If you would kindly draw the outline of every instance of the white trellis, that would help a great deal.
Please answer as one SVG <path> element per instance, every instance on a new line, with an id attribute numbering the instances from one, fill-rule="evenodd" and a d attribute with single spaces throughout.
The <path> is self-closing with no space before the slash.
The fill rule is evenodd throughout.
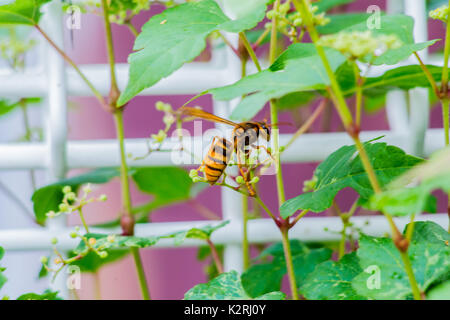
<path id="1" fill-rule="evenodd" d="M 0 96 L 34 97 L 39 96 L 46 97 L 45 141 L 41 143 L 22 143 L 0 144 L 0 169 L 6 170 L 19 169 L 46 169 L 49 184 L 63 178 L 68 169 L 120 166 L 118 143 L 113 140 L 87 141 L 67 141 L 67 96 L 92 96 L 91 91 L 73 70 L 65 66 L 64 61 L 50 46 L 46 45 L 45 61 L 40 71 L 30 75 L 17 74 L 0 77 Z M 387 113 L 390 127 L 390 131 L 378 131 L 362 132 L 361 136 L 364 141 L 385 134 L 385 141 L 417 155 L 428 155 L 443 146 L 443 129 L 428 129 L 428 116 L 429 104 L 426 90 L 416 89 L 407 93 L 398 91 L 389 93 L 387 103 Z M 231 51 L 225 48 L 214 50 L 212 61 L 205 63 L 190 63 L 149 89 L 143 91 L 140 95 L 194 94 L 210 88 L 222 86 L 236 81 L 240 75 L 240 63 Z M 50 238 L 57 237 L 61 242 L 57 245 L 62 249 L 72 249 L 78 242 L 66 236 L 70 231 L 66 228 L 64 219 L 49 222 L 46 228 L 0 230 L 0 245 L 7 250 L 47 250 L 51 247 Z M 240 244 L 242 233 L 240 195 L 223 187 L 222 194 L 222 218 L 231 220 L 231 224 L 213 234 L 213 241 L 225 245 L 225 269 L 242 270 L 242 258 Z M 297 163 L 323 160 L 339 147 L 352 142 L 346 133 L 317 133 L 304 135 L 282 154 L 282 163 Z M 310 241 L 327 241 L 338 240 L 339 234 L 323 230 L 339 231 L 342 225 L 339 217 L 305 218 L 291 230 L 290 237 Z M 388 12 L 404 12 L 414 17 L 415 23 L 415 41 L 427 41 L 427 36 L 425 0 L 406 1 L 388 0 Z M 42 25 L 54 41 L 62 47 L 63 41 L 63 20 L 60 0 L 55 0 L 46 6 Z M 255 243 L 281 240 L 279 232 L 271 220 L 261 219 L 249 221 L 249 241 Z M 158 223 L 136 225 L 136 234 L 140 236 L 156 235 L 211 223 L 210 221 Z M 109 70 L 107 65 L 84 65 L 81 69 L 101 93 L 107 96 L 109 89 Z M 389 229 L 383 216 L 370 217 L 353 217 L 352 221 L 367 233 L 373 235 L 381 235 Z M 161 152 L 141 160 L 129 160 L 129 166 L 153 166 L 170 163 L 170 154 Z M 142 139 L 126 139 L 126 150 L 134 154 L 144 154 L 147 149 L 146 141 Z M 213 101 L 216 114 L 227 116 L 232 108 L 233 103 Z M 119 86 L 122 90 L 126 84 L 128 66 L 120 63 L 117 67 Z M 425 217 L 444 226 L 447 222 L 447 214 L 438 214 Z M 409 119 L 406 109 L 406 94 L 410 94 L 411 108 Z M 396 221 L 401 229 L 410 220 L 400 217 Z M 160 241 L 157 246 L 167 247 L 173 245 L 173 241 Z M 202 243 L 195 241 L 186 241 L 183 246 L 196 246 Z M 291 135 L 281 135 L 281 146 L 290 139 Z M 59 277 L 60 283 L 55 286 L 64 291 L 63 277 Z M 237 42 L 237 36 L 229 34 L 228 38 L 233 44 Z M 423 58 L 429 61 L 426 52 L 422 52 Z M 374 69 L 374 73 L 380 73 L 383 69 Z M 103 232 L 99 228 L 93 232 Z"/>

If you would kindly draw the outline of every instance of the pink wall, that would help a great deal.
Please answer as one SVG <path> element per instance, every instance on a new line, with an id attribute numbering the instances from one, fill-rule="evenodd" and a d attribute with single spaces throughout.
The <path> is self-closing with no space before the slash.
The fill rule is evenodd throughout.
<path id="1" fill-rule="evenodd" d="M 197 283 L 206 281 L 201 264 L 196 261 L 196 249 L 177 249 L 147 249 L 141 251 L 153 298 L 158 299 L 180 299 L 187 290 Z M 90 299 L 96 296 L 95 283 L 100 283 L 101 295 L 102 299 L 139 299 L 140 294 L 132 259 L 129 257 L 121 261 L 104 267 L 97 276 L 88 275 L 83 278 L 81 297 Z M 102 110 L 93 98 L 77 98 L 72 100 L 77 106 L 70 114 L 70 139 L 110 139 L 115 137 L 113 124 L 111 116 Z M 162 114 L 154 109 L 155 102 L 161 100 L 172 103 L 175 108 L 186 102 L 189 96 L 147 96 L 135 98 L 128 106 L 125 115 L 125 129 L 127 138 L 147 137 L 162 128 Z M 106 63 L 106 51 L 103 36 L 103 26 L 101 20 L 94 16 L 83 16 L 82 29 L 74 34 L 74 47 L 69 53 L 79 64 Z M 103 222 L 116 218 L 119 205 L 119 181 L 114 181 L 97 192 L 107 193 L 109 197 L 107 203 L 92 205 L 87 215 L 89 223 Z M 283 165 L 283 172 L 285 177 L 287 198 L 295 196 L 301 191 L 304 180 L 310 179 L 317 164 L 310 163 L 295 165 Z M 187 204 L 178 204 L 155 211 L 152 215 L 152 220 L 156 222 L 194 220 L 204 219 Z M 133 38 L 126 27 L 113 26 L 117 62 L 125 62 L 133 44 Z M 277 210 L 276 191 L 273 177 L 269 176 L 262 179 L 261 186 L 261 196 L 272 210 Z M 200 194 L 198 200 L 220 215 L 220 196 L 218 187 L 213 187 Z M 365 130 L 388 129 L 384 112 L 370 115 L 364 115 L 363 122 Z M 356 194 L 351 190 L 344 190 L 338 202 L 345 210 L 352 202 Z M 384 1 L 361 1 L 347 7 L 350 11 L 363 10 L 370 4 L 380 4 L 384 10 Z M 432 126 L 440 126 L 440 111 L 436 107 L 432 112 Z M 149 14 L 142 14 L 133 21 L 139 28 L 148 18 Z M 432 36 L 440 36 L 442 27 L 440 23 L 433 23 Z M 203 97 L 196 102 L 207 108 L 211 107 L 210 97 Z M 133 192 L 134 203 L 147 200 L 148 196 Z M 339 127 L 339 120 L 334 112 L 332 122 L 333 131 Z M 281 115 L 280 121 L 293 121 L 288 113 Z M 284 127 L 282 132 L 292 132 L 294 128 Z M 267 108 L 260 113 L 259 117 L 263 118 L 267 113 Z M 318 131 L 320 126 L 316 125 L 313 131 Z M 71 48 L 68 41 L 65 48 Z M 298 152 L 308 152 L 308 150 L 302 150 Z M 160 9 L 151 11 L 157 13 Z M 72 222 L 78 222 L 75 217 Z"/>

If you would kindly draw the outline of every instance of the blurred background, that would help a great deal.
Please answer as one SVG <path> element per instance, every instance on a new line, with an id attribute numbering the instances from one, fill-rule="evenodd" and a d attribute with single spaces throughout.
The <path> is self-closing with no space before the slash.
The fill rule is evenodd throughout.
<path id="1" fill-rule="evenodd" d="M 196 284 L 207 281 L 210 261 L 198 261 L 198 248 L 175 248 L 167 249 L 151 248 L 140 251 L 148 277 L 153 299 L 181 299 L 186 291 Z M 45 185 L 45 173 L 38 170 L 33 172 L 25 171 L 0 171 L 0 229 L 39 227 L 32 221 L 33 210 L 30 198 L 35 188 Z M 118 261 L 107 265 L 97 272 L 83 274 L 81 288 L 78 293 L 80 299 L 140 299 L 140 294 L 135 269 L 131 257 L 127 256 Z M 95 140 L 116 138 L 112 116 L 101 109 L 94 98 L 69 97 L 69 140 Z M 95 14 L 88 13 L 81 15 L 81 29 L 65 30 L 65 49 L 78 65 L 107 63 L 106 48 L 102 19 Z M 126 138 L 146 138 L 164 128 L 163 114 L 155 109 L 155 102 L 160 101 L 169 103 L 176 109 L 192 97 L 185 95 L 166 96 L 138 96 L 130 102 L 124 115 Z M 19 252 L 6 252 L 1 266 L 7 267 L 6 275 L 9 279 L 1 292 L 14 298 L 25 292 L 41 292 L 48 288 L 48 278 L 39 279 L 40 257 L 48 252 Z M 29 140 L 36 141 L 40 139 L 43 122 L 43 101 L 30 101 L 25 109 L 21 107 L 7 113 L 0 110 L 0 142 L 5 143 Z M 205 212 L 212 212 L 221 217 L 220 187 L 211 187 L 203 191 L 194 199 L 182 203 L 178 203 L 149 212 L 149 220 L 155 222 L 205 220 Z M 107 203 L 97 203 L 87 207 L 86 216 L 88 223 L 95 224 L 107 222 L 116 218 L 120 204 L 120 182 L 116 179 L 108 184 L 95 188 L 94 194 L 108 194 Z M 317 163 L 283 164 L 287 199 L 295 196 L 301 191 L 304 181 L 311 178 Z M 314 110 L 318 103 L 312 102 L 305 106 L 301 105 L 293 106 L 281 113 L 280 120 L 295 124 L 281 127 L 281 133 L 293 133 Z M 117 63 L 126 63 L 135 38 L 127 27 L 114 25 L 113 32 Z M 380 130 L 389 129 L 382 101 L 366 107 L 362 122 L 364 130 Z M 312 128 L 310 132 L 330 132 L 343 131 L 336 113 L 330 104 Z M 273 211 L 277 209 L 275 176 L 265 176 L 260 183 L 261 196 Z M 366 11 L 368 6 L 377 5 L 386 11 L 386 0 L 357 0 L 352 3 L 333 9 L 333 13 Z M 27 37 L 35 48 L 25 55 L 25 67 L 32 66 L 39 61 L 43 53 L 39 46 L 42 39 L 32 31 Z M 153 15 L 161 12 L 164 7 L 155 3 L 149 12 L 144 12 L 133 18 L 132 22 L 138 30 Z M 351 190 L 343 190 L 338 199 L 341 208 L 348 209 L 357 195 Z M 444 29 L 439 21 L 429 21 L 429 39 L 442 38 Z M 440 108 L 431 107 L 429 127 L 440 128 Z M 134 190 L 132 195 L 134 204 L 144 203 L 152 197 Z M 211 112 L 211 96 L 203 96 L 194 103 Z M 3 29 L 1 34 L 2 52 L 11 44 L 10 34 Z M 0 62 L 0 73 L 5 74 L 12 72 L 11 64 L 4 57 Z M 270 117 L 267 106 L 255 117 L 260 120 Z M 207 61 L 211 56 L 211 46 L 196 60 Z M 267 46 L 262 46 L 256 53 L 261 56 L 267 55 Z M 76 216 L 71 216 L 68 222 L 72 225 L 81 223 Z M 433 53 L 442 50 L 439 43 L 430 48 Z M 86 170 L 71 170 L 68 176 L 80 173 Z M 335 215 L 334 210 L 330 210 L 319 215 Z M 213 124 L 203 123 L 204 129 L 211 128 Z M 439 202 L 440 209 L 445 208 L 442 197 Z M 436 7 L 438 1 L 430 1 L 430 6 Z M 372 214 L 360 210 L 359 214 Z M 20 72 L 28 72 L 18 66 Z M 319 216 L 313 213 L 307 216 Z"/>

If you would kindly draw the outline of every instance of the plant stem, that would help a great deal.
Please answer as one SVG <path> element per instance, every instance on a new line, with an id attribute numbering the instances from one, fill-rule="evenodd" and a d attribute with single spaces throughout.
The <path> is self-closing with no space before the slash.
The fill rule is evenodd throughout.
<path id="1" fill-rule="evenodd" d="M 116 103 L 120 93 L 117 85 L 115 67 L 115 62 L 113 41 L 110 22 L 109 19 L 109 10 L 107 0 L 102 0 L 103 15 L 104 21 L 107 44 L 109 64 L 110 68 L 111 86 L 109 96 L 109 104 L 113 113 L 115 122 L 117 137 L 119 143 L 121 163 L 120 173 L 122 197 L 122 205 L 123 209 L 122 213 L 121 222 L 123 233 L 127 235 L 134 235 L 134 218 L 132 212 L 131 196 L 130 192 L 128 176 L 128 167 L 126 161 L 126 156 L 124 138 L 125 140 L 123 121 L 123 112 L 124 108 L 117 109 Z M 143 299 L 148 301 L 150 298 L 150 294 L 143 266 L 138 248 L 132 247 L 131 250 L 135 263 L 141 290 Z"/>
<path id="2" fill-rule="evenodd" d="M 344 223 L 343 226 L 343 230 L 340 232 L 342 232 L 341 239 L 339 245 L 338 256 L 338 260 L 339 260 L 345 255 L 346 247 L 345 248 L 346 242 L 346 238 L 347 223 Z"/>
<path id="3" fill-rule="evenodd" d="M 277 220 L 275 216 L 266 205 L 259 197 L 259 196 L 256 195 L 254 198 L 259 204 L 268 214 L 276 223 L 277 221 Z"/>
<path id="4" fill-rule="evenodd" d="M 132 34 L 133 34 L 135 38 L 139 35 L 139 32 L 137 30 L 131 22 L 132 21 L 127 21 L 125 24 L 129 29 Z"/>
<path id="5" fill-rule="evenodd" d="M 25 99 L 20 99 L 19 103 L 20 107 L 21 107 L 25 130 L 25 140 L 29 142 L 33 141 L 32 140 L 32 134 L 31 127 L 29 119 L 28 112 L 27 104 Z M 31 169 L 32 170 L 29 170 L 31 185 L 34 192 L 36 189 L 36 184 L 35 171 Z"/>
<path id="6" fill-rule="evenodd" d="M 436 97 L 440 99 L 440 91 L 436 82 L 433 77 L 431 73 L 420 57 L 417 52 L 414 52 L 414 54 L 419 63 L 420 66 L 427 78 L 427 79 L 432 87 Z"/>
<path id="7" fill-rule="evenodd" d="M 450 141 L 449 138 L 449 109 L 450 101 L 449 99 L 444 97 L 441 101 L 442 107 L 443 125 L 444 129 L 445 141 L 445 146 L 448 146 Z"/>
<path id="8" fill-rule="evenodd" d="M 359 136 L 355 136 L 357 137 L 353 137 L 354 142 L 359 154 L 360 158 L 367 173 L 370 182 L 376 194 L 377 193 L 382 192 L 380 187 L 375 173 L 364 147 L 359 138 Z"/>
<path id="9" fill-rule="evenodd" d="M 82 208 L 80 207 L 79 206 L 78 210 L 80 218 L 84 227 L 86 231 L 86 233 L 90 233 L 89 230 L 89 228 L 85 220 L 84 215 L 82 211 Z"/>
<path id="10" fill-rule="evenodd" d="M 130 250 L 132 254 L 134 259 L 140 285 L 141 293 L 144 301 L 145 300 L 151 300 L 149 287 L 148 286 L 141 258 L 139 253 L 139 249 L 135 247 L 131 247 Z"/>
<path id="11" fill-rule="evenodd" d="M 242 220 L 243 226 L 242 244 L 243 258 L 243 269 L 244 271 L 248 269 L 250 264 L 249 252 L 248 231 L 248 197 L 244 195 L 242 197 L 242 216 L 243 222 Z"/>
<path id="12" fill-rule="evenodd" d="M 111 85 L 109 97 L 110 99 L 109 104 L 114 108 L 116 108 L 116 102 L 120 95 L 119 90 L 117 84 L 115 66 L 115 60 L 113 40 L 112 36 L 111 25 L 109 19 L 109 12 L 107 0 L 102 0 L 102 4 L 104 20 L 104 24 L 106 36 L 107 48 L 110 71 Z"/>
<path id="13" fill-rule="evenodd" d="M 256 49 L 267 36 L 271 30 L 272 29 L 266 28 L 264 31 L 256 41 L 251 48 Z"/>
<path id="14" fill-rule="evenodd" d="M 87 78 L 81 71 L 79 68 L 71 58 L 67 56 L 67 54 L 53 42 L 53 40 L 37 25 L 33 26 L 35 27 L 48 42 L 63 58 L 68 64 L 72 66 L 82 79 L 88 86 L 96 97 L 102 106 L 102 107 L 106 107 L 107 105 L 102 95 L 101 94 Z"/>
<path id="15" fill-rule="evenodd" d="M 303 217 L 309 212 L 309 209 L 305 209 L 301 211 L 299 215 L 296 216 L 290 224 L 291 228 L 292 227 Z"/>
<path id="16" fill-rule="evenodd" d="M 229 48 L 234 52 L 236 56 L 240 58 L 240 56 L 241 56 L 239 52 L 228 40 L 222 33 L 218 32 L 218 33 L 220 37 Z"/>
<path id="17" fill-rule="evenodd" d="M 272 130 L 272 140 L 274 152 L 275 160 L 276 177 L 277 185 L 277 189 L 279 208 L 285 201 L 285 195 L 282 172 L 280 157 L 279 144 L 279 131 L 277 123 L 278 123 L 278 110 L 275 101 L 272 99 L 270 102 L 270 107 Z M 270 42 L 270 52 L 269 56 L 271 65 L 275 61 L 276 57 L 277 47 L 277 15 L 275 14 L 272 20 L 272 26 Z M 280 0 L 276 0 L 273 6 L 273 10 L 277 12 L 280 4 Z"/>
<path id="18" fill-rule="evenodd" d="M 357 128 L 358 127 L 360 127 L 361 121 L 362 96 L 363 92 L 362 87 L 364 80 L 360 75 L 360 72 L 356 62 L 353 62 L 353 66 L 357 88 L 356 89 L 356 116 L 355 114 Z"/>
<path id="19" fill-rule="evenodd" d="M 310 128 L 317 118 L 318 118 L 325 108 L 328 102 L 328 99 L 324 98 L 314 112 L 309 117 L 304 123 L 294 134 L 288 143 L 283 147 L 285 147 L 285 151 L 293 142 L 310 129 Z"/>
<path id="20" fill-rule="evenodd" d="M 243 44 L 250 56 L 256 67 L 259 72 L 262 70 L 259 62 L 254 51 L 245 34 L 246 33 L 240 32 L 239 35 L 240 39 L 241 39 Z"/>
<path id="21" fill-rule="evenodd" d="M 219 273 L 220 274 L 224 272 L 223 264 L 222 263 L 216 248 L 212 241 L 209 238 L 205 240 L 207 241 L 209 248 L 210 246 L 211 253 L 217 269 Z"/>
<path id="22" fill-rule="evenodd" d="M 413 296 L 415 300 L 422 300 L 420 290 L 416 281 L 414 273 L 411 264 L 410 260 L 408 256 L 407 252 L 400 251 L 400 253 L 405 269 L 406 272 L 413 292 Z"/>
<path id="23" fill-rule="evenodd" d="M 293 265 L 289 239 L 288 238 L 288 228 L 286 228 L 281 230 L 282 237 L 282 241 L 284 252 L 286 264 L 288 275 L 290 285 L 292 294 L 292 299 L 294 300 L 299 300 L 297 286 L 295 276 Z"/>
<path id="24" fill-rule="evenodd" d="M 302 17 L 305 21 L 307 29 L 310 35 L 311 39 L 315 46 L 318 54 L 322 62 L 330 81 L 333 92 L 336 98 L 336 108 L 341 119 L 344 125 L 347 130 L 353 125 L 353 121 L 351 113 L 348 107 L 341 89 L 338 83 L 335 75 L 331 67 L 327 58 L 324 50 L 322 46 L 318 44 L 319 36 L 317 31 L 314 26 L 308 4 L 307 0 L 293 0 L 293 3 L 296 9 L 300 12 Z"/>

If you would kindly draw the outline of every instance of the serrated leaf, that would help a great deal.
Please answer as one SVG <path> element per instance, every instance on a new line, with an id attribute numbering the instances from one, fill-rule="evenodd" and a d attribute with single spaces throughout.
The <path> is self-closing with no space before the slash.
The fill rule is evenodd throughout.
<path id="1" fill-rule="evenodd" d="M 207 283 L 196 285 L 186 293 L 184 299 L 187 300 L 250 300 L 251 298 L 245 291 L 242 285 L 239 275 L 235 270 L 222 274 Z M 281 300 L 285 299 L 285 294 L 281 292 L 272 292 L 255 298 L 258 300 Z"/>
<path id="2" fill-rule="evenodd" d="M 231 221 L 225 221 L 221 223 L 214 226 L 213 225 L 209 225 L 202 227 L 191 228 L 191 229 L 184 231 L 180 231 L 165 235 L 164 235 L 159 238 L 173 238 L 176 246 L 182 244 L 186 239 L 190 239 L 205 240 L 210 239 L 212 233 L 219 229 L 220 229 L 227 225 Z"/>
<path id="3" fill-rule="evenodd" d="M 46 3 L 50 2 L 50 0 L 16 0 L 15 2 L 7 5 L 0 5 L 0 24 L 16 24 L 33 25 L 37 25 L 42 15 L 40 10 L 42 5 Z"/>
<path id="4" fill-rule="evenodd" d="M 110 241 L 111 238 L 108 239 L 108 236 L 112 236 L 107 234 L 98 234 L 90 233 L 83 235 L 88 239 L 92 238 L 96 239 L 96 243 L 92 247 L 95 249 L 99 250 L 118 249 L 128 247 L 140 248 L 144 248 L 152 246 L 156 244 L 161 237 L 152 236 L 146 237 L 128 236 L 114 235 L 113 241 Z M 72 251 L 76 254 L 80 254 L 87 253 L 89 249 L 84 241 L 80 241 L 79 245 Z"/>
<path id="5" fill-rule="evenodd" d="M 271 99 L 280 98 L 290 93 L 305 91 L 312 91 L 325 88 L 329 83 L 329 79 L 313 44 L 301 44 L 292 44 L 284 53 L 282 53 L 279 57 L 269 68 L 260 72 L 248 76 L 231 85 L 226 86 L 209 90 L 204 93 L 211 93 L 216 100 L 230 100 L 240 96 L 250 94 L 244 98 L 234 110 L 231 116 L 232 119 L 249 120 L 266 105 L 264 104 Z M 326 48 L 325 51 L 333 71 L 345 62 L 345 57 L 333 49 Z"/>
<path id="6" fill-rule="evenodd" d="M 308 275 L 308 276 L 300 287 L 300 291 L 308 300 L 365 300 L 366 298 L 357 294 L 352 286 L 352 282 L 353 278 L 362 272 L 356 252 L 344 256 L 338 261 L 328 261 L 318 264 L 313 272 Z"/>
<path id="7" fill-rule="evenodd" d="M 58 296 L 58 291 L 54 292 L 47 290 L 42 293 L 43 294 L 30 293 L 24 294 L 17 298 L 17 300 L 64 300 Z"/>
<path id="8" fill-rule="evenodd" d="M 100 168 L 90 172 L 59 181 L 59 182 L 37 189 L 33 194 L 32 198 L 34 211 L 37 222 L 42 224 L 47 220 L 46 213 L 52 210 L 55 211 L 59 211 L 58 207 L 64 196 L 62 190 L 63 186 L 71 186 L 73 190 L 77 190 L 80 185 L 88 183 L 99 184 L 103 184 L 109 182 L 111 179 L 120 175 L 120 171 L 116 168 Z"/>
<path id="9" fill-rule="evenodd" d="M 362 235 L 359 241 L 359 248 L 357 252 L 361 267 L 364 271 L 354 278 L 352 285 L 358 294 L 373 299 L 404 299 L 412 297 L 412 290 L 399 253 L 393 242 L 390 238 L 379 238 Z M 450 248 L 448 244 L 450 237 L 449 233 L 434 222 L 415 222 L 413 236 L 409 247 L 408 254 L 417 283 L 421 292 L 425 292 L 435 281 L 450 278 Z"/>
<path id="10" fill-rule="evenodd" d="M 344 146 L 333 153 L 323 162 L 319 165 L 315 171 L 314 176 L 317 180 L 313 191 L 304 193 L 294 198 L 288 200 L 280 207 L 280 214 L 284 219 L 292 215 L 298 210 L 307 209 L 314 212 L 321 212 L 329 208 L 332 204 L 334 198 L 339 191 L 345 188 L 349 187 L 355 190 L 364 199 L 368 199 L 374 193 L 369 180 L 361 161 L 355 146 Z M 363 145 L 372 165 L 380 186 L 383 187 L 400 175 L 423 160 L 407 154 L 398 147 L 388 145 L 380 142 L 376 143 L 367 142 Z"/>
<path id="11" fill-rule="evenodd" d="M 246 15 L 238 17 L 236 20 L 232 20 L 224 14 L 216 2 L 212 0 L 203 0 L 183 4 L 167 9 L 160 14 L 154 16 L 143 26 L 141 34 L 137 37 L 133 48 L 135 52 L 130 55 L 128 60 L 130 64 L 129 80 L 126 88 L 119 98 L 118 105 L 122 106 L 144 89 L 150 87 L 179 68 L 185 63 L 191 61 L 205 49 L 206 45 L 205 38 L 214 31 L 221 30 L 231 32 L 239 32 L 253 28 L 260 21 L 264 18 L 266 6 L 264 3 L 257 5 Z"/>
<path id="12" fill-rule="evenodd" d="M 369 203 L 369 208 L 396 216 L 416 215 L 425 212 L 434 212 L 436 200 L 432 192 L 439 189 L 450 193 L 450 171 L 448 167 L 449 149 L 447 148 L 432 156 L 429 160 L 407 172 L 389 185 L 384 192 L 371 196 Z"/>
<path id="13" fill-rule="evenodd" d="M 264 257 L 270 253 L 275 257 L 271 262 L 252 265 L 249 269 L 244 272 L 241 277 L 243 286 L 250 296 L 255 297 L 273 291 L 279 291 L 281 286 L 281 281 L 283 277 L 287 272 L 283 251 L 280 252 L 280 245 L 282 251 L 282 244 L 276 244 L 275 246 L 269 247 L 270 251 L 266 251 L 266 253 L 261 256 Z M 310 249 L 299 241 L 291 242 L 292 243 L 297 243 L 291 251 L 294 270 L 297 285 L 300 285 L 313 270 L 317 264 L 330 259 L 332 251 L 326 248 Z"/>
<path id="14" fill-rule="evenodd" d="M 374 96 L 387 93 L 385 92 L 395 89 L 409 90 L 418 87 L 430 87 L 430 84 L 423 71 L 418 65 L 411 65 L 407 66 L 404 66 L 389 70 L 379 77 L 371 77 L 367 78 L 363 86 L 364 94 Z M 427 67 L 435 80 L 439 82 L 442 75 L 442 68 L 436 66 L 428 65 Z M 354 88 L 351 91 L 347 90 L 346 94 L 354 92 Z"/>

